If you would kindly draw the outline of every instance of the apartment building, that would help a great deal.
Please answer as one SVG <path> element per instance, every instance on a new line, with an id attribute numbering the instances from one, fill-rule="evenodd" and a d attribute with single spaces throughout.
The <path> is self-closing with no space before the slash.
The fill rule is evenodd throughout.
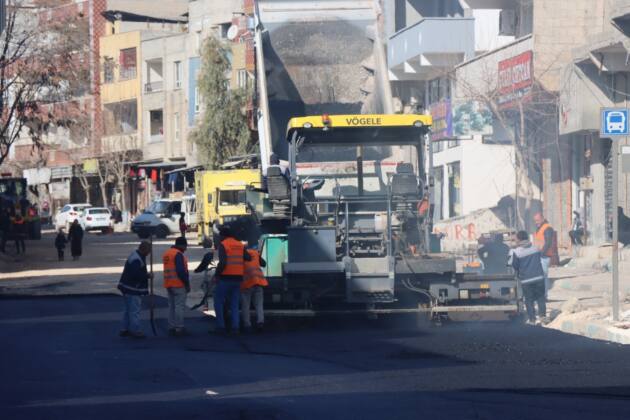
<path id="1" fill-rule="evenodd" d="M 434 217 L 436 229 L 446 233 L 445 246 L 456 250 L 473 245 L 480 234 L 491 230 L 519 225 L 531 230 L 533 213 L 543 209 L 554 224 L 556 220 L 550 207 L 565 207 L 562 195 L 550 192 L 547 184 L 561 165 L 554 163 L 558 159 L 557 100 L 563 66 L 570 61 L 570 50 L 584 41 L 589 33 L 591 2 L 575 1 L 458 0 L 441 2 L 408 0 L 393 2 L 394 14 L 387 26 L 395 32 L 389 36 L 388 54 L 392 87 L 402 112 L 427 112 L 434 116 L 434 130 L 431 136 L 436 206 Z M 568 238 L 561 237 L 561 244 L 567 246 Z"/>
<path id="2" fill-rule="evenodd" d="M 630 176 L 623 172 L 619 177 L 619 203 L 612 203 L 612 183 L 613 141 L 628 145 L 627 140 L 600 137 L 600 108 L 605 107 L 627 107 L 627 101 L 630 94 L 630 65 L 627 58 L 630 53 L 630 5 L 627 1 L 615 0 L 594 0 L 589 3 L 591 10 L 588 20 L 585 24 L 588 35 L 579 46 L 567 51 L 569 58 L 558 78 L 560 87 L 558 124 L 559 143 L 562 153 L 553 161 L 545 162 L 553 170 L 545 183 L 549 206 L 547 211 L 557 225 L 562 226 L 562 235 L 567 235 L 573 211 L 578 211 L 584 221 L 588 243 L 598 245 L 608 241 L 611 233 L 610 219 L 617 206 L 621 207 L 626 215 L 630 215 Z M 550 197 L 561 195 L 564 199 L 559 203 Z"/>

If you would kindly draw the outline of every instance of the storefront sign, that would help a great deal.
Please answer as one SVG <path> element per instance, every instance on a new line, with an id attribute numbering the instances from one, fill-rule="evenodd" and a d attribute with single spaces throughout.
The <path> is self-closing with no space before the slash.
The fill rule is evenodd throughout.
<path id="1" fill-rule="evenodd" d="M 67 179 L 72 178 L 72 167 L 70 166 L 61 166 L 59 167 L 55 167 L 51 168 L 51 178 L 54 179 Z"/>
<path id="2" fill-rule="evenodd" d="M 479 101 L 466 101 L 454 104 L 453 117 L 453 132 L 456 137 L 469 137 L 475 135 L 491 135 L 493 132 L 493 115 L 489 108 Z"/>
<path id="3" fill-rule="evenodd" d="M 53 182 L 49 184 L 50 195 L 53 200 L 70 200 L 70 185 L 69 181 L 62 181 L 60 182 Z"/>
<path id="4" fill-rule="evenodd" d="M 453 138 L 452 109 L 450 100 L 444 100 L 430 106 L 430 113 L 433 119 L 433 123 L 431 135 L 431 140 L 436 141 Z"/>
<path id="5" fill-rule="evenodd" d="M 532 51 L 528 51 L 498 63 L 498 74 L 499 94 L 498 103 L 501 108 L 508 108 L 513 106 L 517 100 L 527 100 L 531 93 L 533 82 L 533 55 Z"/>
<path id="6" fill-rule="evenodd" d="M 49 184 L 51 177 L 51 168 L 33 168 L 31 169 L 25 169 L 22 174 L 27 181 L 27 185 L 32 185 Z"/>
<path id="7" fill-rule="evenodd" d="M 83 172 L 87 174 L 94 174 L 98 172 L 99 163 L 97 159 L 88 159 L 83 162 Z"/>

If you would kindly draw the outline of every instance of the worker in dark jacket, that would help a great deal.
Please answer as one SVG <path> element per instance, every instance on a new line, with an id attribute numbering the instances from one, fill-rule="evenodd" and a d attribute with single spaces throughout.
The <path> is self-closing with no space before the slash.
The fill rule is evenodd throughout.
<path id="1" fill-rule="evenodd" d="M 144 241 L 139 244 L 138 249 L 131 253 L 126 262 L 117 288 L 122 292 L 125 303 L 125 308 L 123 316 L 123 327 L 119 335 L 123 337 L 145 338 L 140 326 L 141 297 L 148 294 L 148 282 L 150 275 L 147 270 L 146 258 L 151 252 L 151 246 L 149 242 Z"/>
<path id="2" fill-rule="evenodd" d="M 478 254 L 484 265 L 484 274 L 501 274 L 506 273 L 507 269 L 505 263 L 508 257 L 510 250 L 508 246 L 503 241 L 503 234 L 495 234 L 490 242 L 485 243 L 478 251 Z"/>
<path id="3" fill-rule="evenodd" d="M 214 305 L 216 320 L 216 333 L 225 333 L 224 305 L 226 299 L 229 300 L 231 315 L 231 332 L 235 334 L 239 333 L 239 315 L 240 287 L 243 280 L 244 268 L 245 261 L 251 261 L 251 256 L 247 252 L 244 244 L 236 238 L 232 226 L 224 225 L 219 228 L 221 237 L 221 241 L 218 247 L 218 263 L 216 271 L 217 284 L 214 295 Z"/>
<path id="4" fill-rule="evenodd" d="M 14 218 L 12 222 L 11 231 L 11 235 L 15 242 L 17 253 L 18 254 L 22 253 L 23 255 L 25 252 L 25 239 L 27 236 L 27 226 L 25 220 L 19 212 Z"/>
<path id="5" fill-rule="evenodd" d="M 514 269 L 522 288 L 528 318 L 527 322 L 531 324 L 543 322 L 547 323 L 546 312 L 545 279 L 543 268 L 541 261 L 541 252 L 530 242 L 528 233 L 520 230 L 517 234 L 518 243 L 516 248 L 510 252 L 509 263 Z M 538 304 L 538 319 L 537 321 L 534 303 Z"/>
<path id="6" fill-rule="evenodd" d="M 10 214 L 8 208 L 0 208 L 0 236 L 1 234 L 0 243 L 0 252 L 5 253 L 6 251 L 5 246 L 6 248 L 6 243 L 9 237 L 11 228 L 11 219 Z"/>

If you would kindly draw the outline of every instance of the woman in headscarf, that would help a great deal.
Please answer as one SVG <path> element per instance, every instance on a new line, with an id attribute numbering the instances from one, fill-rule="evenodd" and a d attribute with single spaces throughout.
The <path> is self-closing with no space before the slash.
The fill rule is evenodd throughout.
<path id="1" fill-rule="evenodd" d="M 71 253 L 74 260 L 77 260 L 82 254 L 82 241 L 84 232 L 77 219 L 75 219 L 71 226 L 69 230 L 68 237 L 71 247 Z"/>

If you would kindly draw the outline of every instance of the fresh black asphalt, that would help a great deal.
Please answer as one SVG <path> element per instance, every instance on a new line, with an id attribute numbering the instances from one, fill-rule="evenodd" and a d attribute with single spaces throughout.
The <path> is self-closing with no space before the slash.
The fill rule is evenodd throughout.
<path id="1" fill-rule="evenodd" d="M 79 295 L 73 296 L 23 297 L 0 297 L 0 419 L 443 419 L 630 419 L 630 352 L 627 347 L 508 322 L 446 324 L 441 327 L 419 325 L 413 317 L 394 317 L 372 321 L 358 318 L 274 321 L 262 335 L 223 337 L 208 334 L 209 319 L 196 312 L 187 314 L 191 337 L 173 338 L 167 336 L 163 298 L 158 301 L 158 336 L 153 338 L 147 321 L 144 326 L 149 338 L 141 340 L 117 337 L 122 299 L 112 295 Z"/>

